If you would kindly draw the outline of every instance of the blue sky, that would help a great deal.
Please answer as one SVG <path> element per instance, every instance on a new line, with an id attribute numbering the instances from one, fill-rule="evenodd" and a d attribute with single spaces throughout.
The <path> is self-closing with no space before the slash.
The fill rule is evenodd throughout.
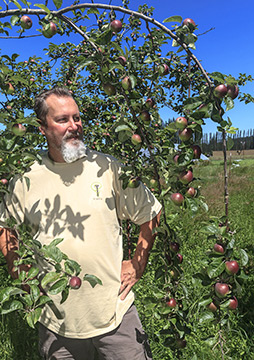
<path id="1" fill-rule="evenodd" d="M 209 72 L 217 71 L 237 77 L 239 73 L 245 73 L 254 77 L 254 42 L 252 41 L 254 4 L 253 0 L 245 0 L 241 2 L 234 0 L 214 0 L 210 1 L 198 0 L 183 0 L 179 1 L 157 0 L 149 0 L 145 1 L 135 0 L 130 0 L 129 8 L 137 10 L 139 5 L 146 4 L 155 8 L 154 13 L 154 18 L 161 22 L 166 18 L 175 15 L 180 15 L 183 19 L 187 17 L 192 18 L 199 28 L 194 33 L 201 34 L 196 44 L 197 48 L 194 52 L 198 59 L 202 60 L 203 67 Z M 20 54 L 20 60 L 26 59 L 30 56 L 34 55 L 43 56 L 43 48 L 47 47 L 49 41 L 60 43 L 64 41 L 64 37 L 56 36 L 50 40 L 41 37 L 22 40 L 8 40 L 0 39 L 0 44 L 1 54 L 9 54 L 15 52 Z M 235 108 L 229 111 L 226 115 L 230 117 L 233 125 L 241 130 L 247 130 L 254 127 L 253 115 L 254 113 L 254 104 L 247 105 L 235 99 Z M 204 128 L 204 132 L 212 132 L 216 131 L 217 125 L 208 119 Z M 249 93 L 254 97 L 254 83 L 250 83 L 239 90 Z M 160 113 L 162 118 L 165 120 L 175 115 L 166 108 L 163 108 Z M 80 39 L 76 37 L 71 38 L 67 38 L 67 41 L 79 42 Z M 121 0 L 112 0 L 110 4 L 121 5 Z M 64 0 L 63 3 L 64 7 L 70 4 L 70 1 Z M 97 2 L 107 4 L 110 2 L 105 0 L 101 0 Z M 35 33 L 31 28 L 26 35 Z M 43 1 L 30 1 L 33 3 L 39 3 Z M 211 28 L 215 28 L 208 32 Z"/>

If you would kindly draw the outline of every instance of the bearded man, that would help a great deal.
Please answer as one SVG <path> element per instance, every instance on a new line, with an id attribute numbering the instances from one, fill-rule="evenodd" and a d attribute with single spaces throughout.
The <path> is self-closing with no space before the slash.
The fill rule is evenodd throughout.
<path id="1" fill-rule="evenodd" d="M 83 282 L 79 290 L 71 291 L 66 301 L 61 303 L 61 294 L 51 296 L 52 302 L 45 305 L 39 321 L 39 349 L 43 359 L 93 360 L 97 356 L 102 360 L 145 360 L 152 358 L 148 343 L 135 307 L 132 288 L 141 277 L 145 269 L 154 240 L 153 228 L 158 226 L 161 206 L 154 196 L 141 182 L 137 189 L 123 189 L 120 179 L 121 165 L 114 157 L 90 150 L 83 143 L 83 129 L 78 106 L 67 88 L 53 88 L 42 93 L 35 99 L 35 111 L 40 124 L 40 131 L 47 138 L 48 152 L 42 156 L 42 162 L 33 164 L 25 176 L 29 178 L 29 185 L 19 177 L 13 180 L 9 192 L 1 206 L 0 223 L 3 228 L 1 232 L 0 241 L 1 249 L 7 261 L 10 273 L 15 277 L 13 261 L 17 256 L 15 251 L 18 247 L 18 239 L 12 230 L 4 227 L 7 218 L 12 215 L 19 224 L 24 222 L 31 226 L 33 238 L 47 245 L 55 238 L 64 238 L 58 247 L 71 258 L 79 263 L 82 269 L 81 277 L 87 273 L 97 276 L 102 282 L 102 286 L 91 287 L 87 282 Z M 128 219 L 141 227 L 136 249 L 133 258 L 123 262 L 122 235 L 122 221 Z M 53 269 L 46 261 L 38 257 L 37 261 L 41 274 Z"/>

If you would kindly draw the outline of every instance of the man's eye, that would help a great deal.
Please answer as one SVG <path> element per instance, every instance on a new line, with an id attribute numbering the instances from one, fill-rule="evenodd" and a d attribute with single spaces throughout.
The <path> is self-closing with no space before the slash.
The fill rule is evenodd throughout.
<path id="1" fill-rule="evenodd" d="M 74 117 L 74 121 L 77 122 L 81 121 L 80 120 L 80 117 L 78 116 L 79 117 Z"/>

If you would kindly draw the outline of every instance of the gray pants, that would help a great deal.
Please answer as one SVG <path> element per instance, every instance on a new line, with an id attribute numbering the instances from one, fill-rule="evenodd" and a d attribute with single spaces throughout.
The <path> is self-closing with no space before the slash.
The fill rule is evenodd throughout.
<path id="1" fill-rule="evenodd" d="M 151 360 L 152 357 L 146 334 L 143 329 L 135 306 L 133 304 L 124 316 L 120 325 L 114 330 L 106 334 L 87 339 L 75 339 L 63 337 L 49 330 L 39 323 L 39 348 L 42 358 L 46 360 L 108 360 Z"/>

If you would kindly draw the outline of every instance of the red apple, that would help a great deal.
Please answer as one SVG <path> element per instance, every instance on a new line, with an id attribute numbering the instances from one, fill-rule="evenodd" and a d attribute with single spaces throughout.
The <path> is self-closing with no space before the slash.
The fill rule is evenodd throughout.
<path id="1" fill-rule="evenodd" d="M 171 308 L 175 308 L 177 305 L 177 303 L 175 299 L 173 298 L 171 298 L 167 303 L 166 301 L 167 306 L 169 306 Z"/>
<path id="2" fill-rule="evenodd" d="M 192 171 L 189 170 L 187 171 L 182 172 L 179 176 L 179 180 L 184 184 L 187 184 L 193 180 L 193 175 Z"/>
<path id="3" fill-rule="evenodd" d="M 217 306 L 213 303 L 215 302 L 212 302 L 207 306 L 208 310 L 209 310 L 213 312 L 216 312 L 217 310 Z"/>
<path id="4" fill-rule="evenodd" d="M 216 243 L 214 246 L 214 248 L 213 248 L 216 253 L 220 254 L 224 254 L 225 251 L 223 246 L 219 244 Z"/>
<path id="5" fill-rule="evenodd" d="M 190 18 L 187 18 L 183 20 L 183 25 L 187 25 L 192 24 L 195 28 L 196 26 L 196 25 L 194 21 Z"/>
<path id="6" fill-rule="evenodd" d="M 57 32 L 57 25 L 56 27 L 55 23 L 51 22 L 48 24 L 44 25 L 43 30 L 42 28 L 42 33 L 46 38 L 50 38 L 54 36 Z"/>
<path id="7" fill-rule="evenodd" d="M 9 83 L 5 85 L 6 93 L 9 94 L 13 94 L 15 91 L 13 85 L 10 83 Z"/>
<path id="8" fill-rule="evenodd" d="M 238 96 L 239 92 L 239 89 L 237 85 L 227 85 L 227 95 L 233 99 L 234 99 Z"/>
<path id="9" fill-rule="evenodd" d="M 178 206 L 181 206 L 184 200 L 184 198 L 182 194 L 178 193 L 172 193 L 170 197 L 173 203 Z"/>
<path id="10" fill-rule="evenodd" d="M 115 86 L 109 83 L 107 83 L 103 85 L 103 89 L 106 94 L 110 96 L 114 95 L 116 94 L 116 90 Z"/>
<path id="11" fill-rule="evenodd" d="M 8 184 L 8 180 L 6 179 L 1 179 L 0 181 L 3 185 L 7 185 Z"/>
<path id="12" fill-rule="evenodd" d="M 183 261 L 183 256 L 182 255 L 178 253 L 177 256 L 178 262 L 181 264 Z"/>
<path id="13" fill-rule="evenodd" d="M 23 15 L 20 20 L 21 26 L 24 29 L 30 29 L 32 26 L 32 21 L 30 17 L 26 15 Z"/>
<path id="14" fill-rule="evenodd" d="M 184 141 L 188 141 L 191 138 L 192 134 L 192 130 L 189 128 L 185 128 L 185 129 L 180 132 L 179 131 L 179 136 L 180 140 Z"/>
<path id="15" fill-rule="evenodd" d="M 175 122 L 176 126 L 178 129 L 182 130 L 186 128 L 188 124 L 188 120 L 184 117 L 180 116 L 181 117 L 176 118 Z"/>
<path id="16" fill-rule="evenodd" d="M 201 153 L 201 149 L 199 145 L 193 145 L 192 147 L 195 160 L 196 159 L 200 159 Z"/>
<path id="17" fill-rule="evenodd" d="M 225 262 L 226 272 L 229 274 L 236 274 L 239 270 L 239 265 L 237 261 L 231 260 L 233 261 L 227 261 Z"/>
<path id="18" fill-rule="evenodd" d="M 196 193 L 196 189 L 193 187 L 189 187 L 186 193 L 187 197 L 194 197 Z"/>
<path id="19" fill-rule="evenodd" d="M 230 299 L 230 301 L 229 306 L 228 306 L 230 310 L 235 310 L 238 306 L 238 301 L 236 297 L 234 297 Z"/>
<path id="20" fill-rule="evenodd" d="M 223 298 L 229 293 L 230 289 L 229 291 L 229 286 L 225 283 L 216 283 L 215 286 L 215 291 L 216 295 L 220 298 Z"/>
<path id="21" fill-rule="evenodd" d="M 78 276 L 72 276 L 69 282 L 70 287 L 73 289 L 79 289 L 81 285 L 82 281 L 81 280 Z"/>
<path id="22" fill-rule="evenodd" d="M 116 33 L 120 32 L 122 29 L 122 24 L 120 20 L 113 20 L 110 24 L 111 30 L 115 32 Z"/>
<path id="23" fill-rule="evenodd" d="M 12 127 L 12 129 L 13 133 L 17 136 L 23 136 L 25 134 L 26 130 L 25 126 L 21 124 L 14 124 Z"/>
<path id="24" fill-rule="evenodd" d="M 214 90 L 214 96 L 216 96 L 218 98 L 222 98 L 226 95 L 228 90 L 226 85 L 225 84 L 221 84 L 217 86 L 216 86 Z"/>
<path id="25" fill-rule="evenodd" d="M 180 155 L 179 154 L 175 154 L 177 155 L 174 155 L 173 160 L 176 164 L 178 164 L 178 160 Z"/>
<path id="26" fill-rule="evenodd" d="M 131 90 L 132 86 L 131 81 L 129 77 L 130 76 L 127 76 L 123 78 L 122 81 L 122 88 L 123 86 L 124 90 L 129 90 L 127 91 Z"/>
<path id="27" fill-rule="evenodd" d="M 142 143 L 142 139 L 141 139 L 140 135 L 137 134 L 133 134 L 131 138 L 131 140 L 134 145 L 138 145 Z"/>

